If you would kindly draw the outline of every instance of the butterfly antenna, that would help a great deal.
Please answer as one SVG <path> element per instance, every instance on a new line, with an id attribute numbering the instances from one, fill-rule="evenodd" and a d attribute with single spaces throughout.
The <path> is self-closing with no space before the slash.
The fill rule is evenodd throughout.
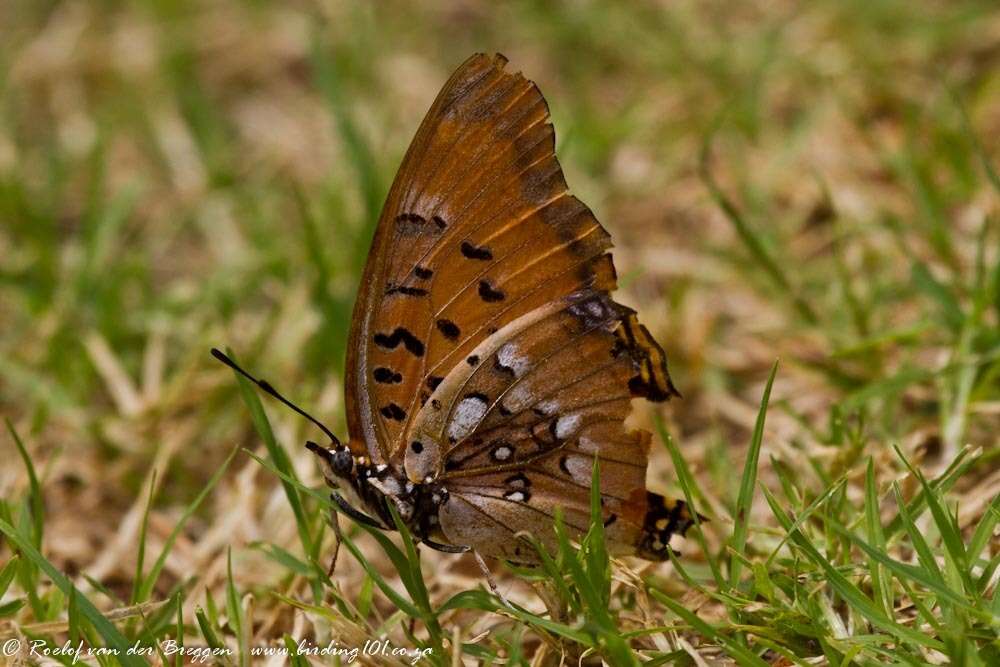
<path id="1" fill-rule="evenodd" d="M 333 434 L 331 430 L 317 419 L 287 399 L 265 380 L 256 378 L 242 368 L 228 356 L 216 348 L 212 348 L 211 353 L 215 358 L 257 385 L 261 390 L 275 398 L 310 421 L 322 430 L 337 447 L 341 444 L 338 438 Z"/>

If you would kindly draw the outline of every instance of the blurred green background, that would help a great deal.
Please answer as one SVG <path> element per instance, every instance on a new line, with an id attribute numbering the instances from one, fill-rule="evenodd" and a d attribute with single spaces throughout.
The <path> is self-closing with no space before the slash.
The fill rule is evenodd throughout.
<path id="1" fill-rule="evenodd" d="M 901 468 L 890 447 L 897 444 L 933 472 L 967 444 L 984 448 L 965 491 L 960 518 L 976 516 L 1000 487 L 996 448 L 1000 421 L 1000 289 L 997 162 L 1000 157 L 1000 17 L 996 1 L 642 2 L 307 2 L 148 0 L 143 2 L 6 0 L 0 10 L 0 408 L 25 442 L 45 492 L 45 555 L 87 589 L 84 575 L 125 601 L 134 582 L 135 544 L 153 486 L 146 539 L 157 554 L 187 507 L 237 444 L 263 452 L 230 373 L 210 360 L 209 346 L 231 347 L 246 364 L 343 433 L 341 374 L 351 307 L 375 222 L 396 168 L 424 113 L 451 71 L 474 51 L 501 52 L 539 86 L 549 102 L 567 182 L 612 233 L 624 301 L 637 308 L 670 357 L 671 372 L 684 397 L 662 412 L 697 477 L 703 504 L 714 517 L 710 545 L 724 544 L 739 480 L 732 472 L 745 452 L 768 369 L 780 357 L 760 474 L 770 484 L 775 466 L 791 469 L 805 488 L 823 486 L 868 455 L 888 480 Z M 294 590 L 280 567 L 249 545 L 261 539 L 294 551 L 296 530 L 276 477 L 241 453 L 174 542 L 154 592 L 162 596 L 186 581 L 191 608 L 222 584 L 230 544 L 239 580 L 248 590 Z M 300 419 L 268 403 L 273 426 L 302 478 L 315 485 L 319 472 L 298 445 L 313 433 Z M 27 490 L 28 477 L 10 438 L 4 436 L 0 494 L 12 502 Z M 446 590 L 469 586 L 467 561 L 444 556 L 436 585 Z M 272 618 L 259 632 L 266 638 L 295 624 L 288 605 L 261 595 Z M 676 491 L 667 455 L 656 446 L 649 486 Z M 636 421 L 648 425 L 650 408 L 643 406 Z"/>

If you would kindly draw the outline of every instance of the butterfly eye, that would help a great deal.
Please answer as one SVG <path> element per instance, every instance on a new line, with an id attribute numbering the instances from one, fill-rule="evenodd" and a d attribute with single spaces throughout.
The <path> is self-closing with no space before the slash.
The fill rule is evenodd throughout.
<path id="1" fill-rule="evenodd" d="M 354 467 L 354 458 L 350 451 L 347 447 L 338 444 L 336 447 L 328 449 L 320 446 L 312 440 L 306 443 L 305 447 L 327 462 L 333 474 L 339 477 L 347 477 L 352 474 Z"/>
<path id="2" fill-rule="evenodd" d="M 344 477 L 348 476 L 352 473 L 354 466 L 354 460 L 350 451 L 346 447 L 342 447 L 335 450 L 329 460 L 332 470 L 340 476 Z"/>

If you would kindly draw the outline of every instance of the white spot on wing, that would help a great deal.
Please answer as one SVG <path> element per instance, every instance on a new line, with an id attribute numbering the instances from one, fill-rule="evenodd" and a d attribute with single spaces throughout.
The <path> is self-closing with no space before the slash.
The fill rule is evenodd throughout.
<path id="1" fill-rule="evenodd" d="M 513 343 L 508 342 L 501 346 L 497 353 L 498 362 L 503 366 L 511 369 L 514 373 L 515 377 L 521 377 L 529 367 L 529 362 L 527 358 L 517 354 L 517 346 Z"/>
<path id="2" fill-rule="evenodd" d="M 493 455 L 496 460 L 501 461 L 505 461 L 511 456 L 512 452 L 511 447 L 504 445 L 499 447 L 498 447 L 493 451 Z"/>
<path id="3" fill-rule="evenodd" d="M 471 396 L 465 398 L 458 403 L 447 429 L 447 436 L 457 441 L 461 440 L 474 430 L 486 412 L 488 406 L 486 402 L 479 397 Z"/>
<path id="4" fill-rule="evenodd" d="M 576 431 L 579 425 L 581 418 L 579 414 L 572 414 L 560 417 L 556 423 L 555 433 L 557 438 L 564 439 Z"/>
<path id="5" fill-rule="evenodd" d="M 577 482 L 586 484 L 592 481 L 593 469 L 593 459 L 589 457 L 577 456 L 568 456 L 565 465 L 571 476 Z"/>
<path id="6" fill-rule="evenodd" d="M 514 386 L 507 394 L 503 402 L 505 408 L 512 412 L 520 412 L 533 402 L 534 398 L 534 393 L 531 387 L 523 383 Z"/>
<path id="7" fill-rule="evenodd" d="M 599 443 L 587 436 L 581 436 L 578 441 L 578 447 L 581 452 L 588 453 L 598 453 L 600 449 Z"/>
<path id="8" fill-rule="evenodd" d="M 551 415 L 557 412 L 559 407 L 558 402 L 552 399 L 548 400 L 541 401 L 536 404 L 536 408 L 542 412 L 547 415 Z"/>

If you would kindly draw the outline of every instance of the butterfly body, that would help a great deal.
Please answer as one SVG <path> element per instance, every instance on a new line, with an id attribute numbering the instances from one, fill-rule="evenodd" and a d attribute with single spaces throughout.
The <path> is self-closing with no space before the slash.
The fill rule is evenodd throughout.
<path id="1" fill-rule="evenodd" d="M 454 552 L 468 551 L 469 547 L 442 544 L 437 510 L 448 500 L 448 489 L 436 484 L 415 484 L 397 476 L 385 464 L 371 465 L 364 456 L 354 459 L 347 447 L 341 446 L 325 449 L 311 442 L 307 446 L 327 463 L 326 476 L 328 485 L 335 489 L 332 498 L 344 512 L 358 521 L 379 529 L 390 530 L 396 528 L 388 503 L 393 503 L 400 518 L 417 539 L 441 551 Z M 335 460 L 345 454 L 353 460 L 350 468 L 338 467 Z"/>
<path id="2" fill-rule="evenodd" d="M 374 236 L 353 316 L 347 363 L 346 392 L 349 442 L 329 449 L 310 447 L 324 460 L 326 476 L 341 506 L 383 528 L 393 528 L 392 505 L 417 538 L 442 550 L 474 549 L 482 554 L 528 563 L 538 560 L 527 534 L 551 544 L 553 516 L 559 511 L 572 534 L 581 534 L 589 526 L 591 476 L 595 457 L 600 460 L 602 507 L 611 552 L 661 560 L 667 558 L 670 536 L 686 531 L 692 520 L 684 504 L 645 490 L 650 434 L 624 427 L 634 397 L 662 402 L 676 393 L 667 373 L 665 355 L 632 310 L 611 299 L 616 282 L 609 235 L 584 204 L 570 194 L 554 152 L 555 140 L 545 101 L 533 83 L 506 70 L 503 56 L 476 55 L 465 62 L 447 82 L 422 123 L 391 188 Z"/>

